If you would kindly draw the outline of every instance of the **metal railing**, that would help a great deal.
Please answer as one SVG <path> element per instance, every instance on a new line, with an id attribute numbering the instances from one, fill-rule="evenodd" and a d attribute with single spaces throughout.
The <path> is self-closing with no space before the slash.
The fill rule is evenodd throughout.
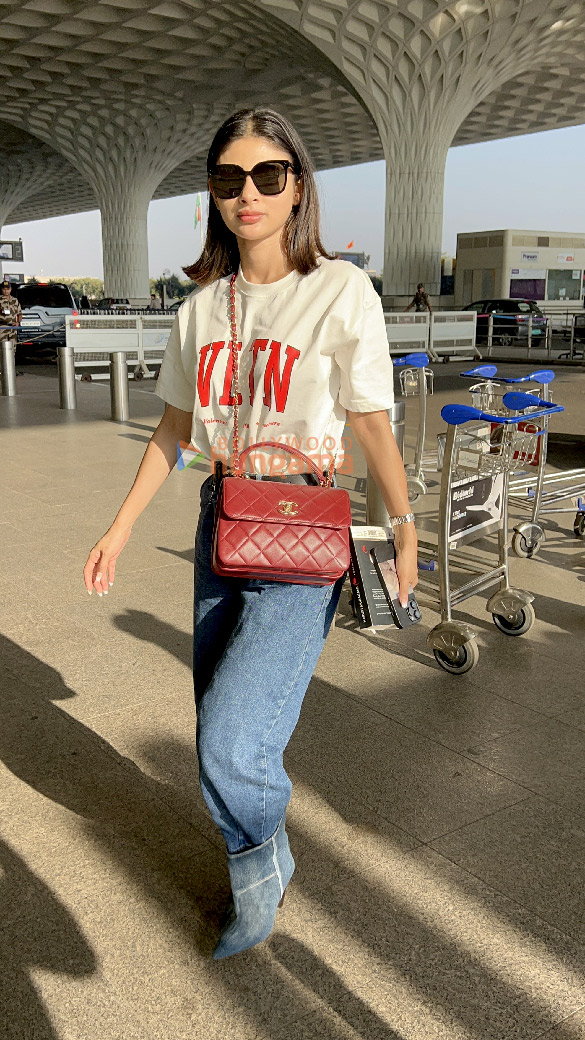
<path id="1" fill-rule="evenodd" d="M 160 366 L 175 316 L 156 311 L 139 313 L 86 313 L 66 318 L 66 345 L 58 349 L 60 408 L 72 410 L 76 408 L 76 369 L 88 367 L 106 369 L 99 377 L 110 381 L 111 416 L 114 421 L 126 421 L 129 416 L 129 396 L 128 383 L 129 369 L 133 368 L 135 378 L 150 378 L 154 376 L 147 364 Z"/>
<path id="2" fill-rule="evenodd" d="M 391 355 L 405 354 L 416 350 L 428 353 L 432 361 L 463 355 L 472 359 L 483 357 L 476 345 L 476 324 L 477 314 L 473 311 L 442 311 L 431 314 L 424 312 L 385 312 L 386 331 Z"/>

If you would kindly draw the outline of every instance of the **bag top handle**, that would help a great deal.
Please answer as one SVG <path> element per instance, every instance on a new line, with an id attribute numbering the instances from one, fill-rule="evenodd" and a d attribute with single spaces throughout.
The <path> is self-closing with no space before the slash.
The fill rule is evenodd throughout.
<path id="1" fill-rule="evenodd" d="M 268 448 L 274 448 L 288 453 L 304 462 L 310 469 L 317 478 L 320 486 L 330 486 L 330 480 L 311 458 L 295 448 L 278 442 L 274 442 L 266 441 L 253 444 L 244 449 L 241 453 L 238 453 L 237 464 L 234 454 L 234 474 L 237 476 L 243 476 L 242 469 L 242 465 L 250 454 Z"/>

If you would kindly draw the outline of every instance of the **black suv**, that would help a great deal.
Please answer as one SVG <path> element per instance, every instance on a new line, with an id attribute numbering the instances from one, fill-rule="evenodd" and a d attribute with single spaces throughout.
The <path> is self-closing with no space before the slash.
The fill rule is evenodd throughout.
<path id="1" fill-rule="evenodd" d="M 65 318 L 78 313 L 78 305 L 68 286 L 61 283 L 49 283 L 43 284 L 25 283 L 12 286 L 12 292 L 17 298 L 22 309 L 22 319 L 18 332 L 18 347 L 20 352 L 39 354 L 53 351 L 56 345 L 65 344 Z"/>
<path id="2" fill-rule="evenodd" d="M 477 314 L 477 342 L 487 343 L 489 318 L 493 315 L 493 342 L 506 346 L 522 341 L 526 342 L 528 337 L 529 317 L 532 313 L 532 342 L 545 341 L 546 329 L 546 318 L 538 306 L 534 301 L 522 299 L 498 299 L 494 300 L 483 300 L 469 304 L 462 310 L 474 310 Z"/>

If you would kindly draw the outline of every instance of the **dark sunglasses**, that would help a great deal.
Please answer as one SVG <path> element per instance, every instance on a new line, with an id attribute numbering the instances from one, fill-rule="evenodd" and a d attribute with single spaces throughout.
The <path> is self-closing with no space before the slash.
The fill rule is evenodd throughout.
<path id="1" fill-rule="evenodd" d="M 212 190 L 221 199 L 235 198 L 239 196 L 245 184 L 247 176 L 251 176 L 253 182 L 260 193 L 268 196 L 277 195 L 283 192 L 286 186 L 288 169 L 295 173 L 295 164 L 287 160 L 274 160 L 257 163 L 250 171 L 246 171 L 238 165 L 232 164 L 219 164 L 208 172 L 209 179 Z"/>

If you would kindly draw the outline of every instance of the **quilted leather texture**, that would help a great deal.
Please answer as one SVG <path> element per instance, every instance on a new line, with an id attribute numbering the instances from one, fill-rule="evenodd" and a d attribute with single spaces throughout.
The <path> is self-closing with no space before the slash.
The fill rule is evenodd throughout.
<path id="1" fill-rule="evenodd" d="M 216 513 L 212 560 L 212 570 L 223 576 L 260 578 L 318 585 L 330 584 L 345 573 L 349 566 L 349 527 L 351 520 L 349 497 L 345 490 L 225 478 Z M 278 503 L 283 500 L 283 492 L 286 500 L 295 502 L 299 508 L 297 516 L 283 517 L 277 510 Z"/>
<path id="2" fill-rule="evenodd" d="M 223 482 L 222 513 L 234 520 L 267 520 L 300 525 L 315 525 L 332 528 L 351 525 L 351 510 L 349 496 L 345 489 L 299 485 L 282 482 L 259 481 L 228 477 Z M 283 501 L 292 502 L 297 512 L 290 516 L 284 516 L 278 506 Z"/>

